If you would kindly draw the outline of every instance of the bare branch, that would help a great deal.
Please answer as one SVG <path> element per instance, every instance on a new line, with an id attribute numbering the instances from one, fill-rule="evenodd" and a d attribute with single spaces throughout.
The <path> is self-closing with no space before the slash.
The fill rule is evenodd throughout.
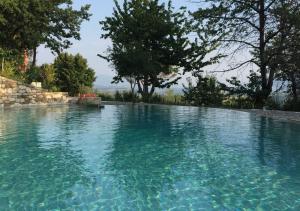
<path id="1" fill-rule="evenodd" d="M 251 60 L 246 60 L 248 61 L 243 62 L 236 66 L 232 68 L 221 71 L 214 71 L 211 73 L 223 73 L 228 72 L 239 69 L 240 68 L 250 63 L 254 63 L 253 62 L 252 58 Z"/>

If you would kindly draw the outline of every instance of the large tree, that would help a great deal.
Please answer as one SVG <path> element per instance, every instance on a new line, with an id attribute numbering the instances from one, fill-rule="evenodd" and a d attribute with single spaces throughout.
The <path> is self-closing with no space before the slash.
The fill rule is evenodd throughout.
<path id="1" fill-rule="evenodd" d="M 186 18 L 184 8 L 177 12 L 175 12 L 170 0 L 167 5 L 156 0 L 151 1 L 147 0 L 125 0 L 123 6 L 119 5 L 117 1 L 115 0 L 115 7 L 112 17 L 108 17 L 100 23 L 104 32 L 102 38 L 112 40 L 112 47 L 108 49 L 107 55 L 101 56 L 112 63 L 116 71 L 116 76 L 113 82 L 121 82 L 125 77 L 135 78 L 139 92 L 142 96 L 145 102 L 152 96 L 156 88 L 162 88 L 169 87 L 177 83 L 180 78 L 178 72 L 186 72 L 194 70 L 198 71 L 205 66 L 214 62 L 219 58 L 217 56 L 205 61 L 206 55 L 214 49 L 214 45 L 209 46 L 202 42 L 199 44 L 197 40 L 191 41 L 189 35 L 192 29 L 190 21 Z"/>
<path id="2" fill-rule="evenodd" d="M 278 16 L 279 8 L 282 8 L 289 2 L 298 0 L 205 0 L 206 4 L 204 8 L 199 9 L 194 15 L 195 19 L 199 22 L 199 27 L 203 30 L 209 30 L 215 32 L 215 36 L 219 36 L 219 41 L 223 43 L 223 47 L 227 47 L 235 53 L 242 51 L 248 51 L 251 55 L 248 59 L 237 64 L 224 71 L 237 70 L 244 67 L 248 64 L 253 64 L 257 66 L 257 70 L 261 79 L 261 89 L 257 90 L 259 98 L 259 104 L 263 105 L 265 101 L 272 91 L 273 82 L 276 68 L 271 61 L 275 56 L 281 52 L 281 46 L 285 38 L 285 34 L 283 33 L 285 26 L 284 16 Z M 274 39 L 278 40 L 280 44 L 270 55 L 266 53 L 268 46 L 270 46 Z"/>
<path id="3" fill-rule="evenodd" d="M 281 53 L 273 57 L 272 62 L 276 68 L 276 73 L 275 78 L 280 81 L 284 82 L 288 82 L 288 90 L 291 94 L 295 102 L 298 101 L 298 96 L 297 89 L 300 84 L 300 2 L 288 2 L 290 3 L 285 5 L 285 6 L 278 15 L 285 17 L 285 27 L 284 31 L 285 39 L 284 43 L 280 43 L 280 40 L 275 40 L 272 44 L 267 50 L 267 54 L 272 54 L 276 49 L 281 48 Z M 299 8 L 296 10 L 293 8 Z"/>
<path id="4" fill-rule="evenodd" d="M 94 70 L 88 67 L 87 60 L 83 58 L 80 54 L 74 56 L 70 54 L 66 53 L 62 53 L 55 59 L 54 64 L 56 79 L 56 83 L 57 87 L 63 91 L 68 92 L 72 95 L 76 95 L 79 94 L 81 89 L 87 87 L 92 87 L 94 82 L 96 79 Z"/>
<path id="5" fill-rule="evenodd" d="M 80 39 L 80 26 L 83 20 L 88 20 L 89 16 L 90 16 L 88 12 L 90 6 L 88 5 L 82 6 L 79 10 L 75 10 L 72 6 L 73 2 L 72 0 L 53 0 L 49 1 L 41 0 L 0 0 L 0 48 L 7 49 L 16 49 L 23 53 L 24 50 L 29 50 L 33 51 L 33 65 L 36 61 L 36 50 L 39 45 L 44 44 L 54 52 L 59 53 L 64 49 L 68 48 L 72 44 L 69 38 Z"/>

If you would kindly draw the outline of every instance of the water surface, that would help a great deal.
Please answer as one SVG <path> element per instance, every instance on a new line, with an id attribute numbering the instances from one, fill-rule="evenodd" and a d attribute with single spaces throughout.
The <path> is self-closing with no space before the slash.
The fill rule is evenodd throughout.
<path id="1" fill-rule="evenodd" d="M 132 106 L 106 106 L 103 110 L 75 107 L 29 108 L 0 110 L 0 210 L 248 210 L 300 210 L 300 124 L 283 122 L 256 116 L 252 114 L 229 110 L 168 106 Z"/>

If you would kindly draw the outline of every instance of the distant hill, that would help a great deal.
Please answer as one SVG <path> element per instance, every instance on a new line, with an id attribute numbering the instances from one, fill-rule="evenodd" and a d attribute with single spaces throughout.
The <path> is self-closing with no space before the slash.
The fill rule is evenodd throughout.
<path id="1" fill-rule="evenodd" d="M 111 82 L 114 76 L 104 75 L 97 75 L 97 79 L 94 85 L 95 88 L 101 91 L 108 92 L 125 91 L 129 91 L 130 89 L 130 87 L 128 83 L 124 82 L 125 83 L 113 84 Z M 176 85 L 171 88 L 174 92 L 174 94 L 181 94 L 182 92 L 182 86 L 180 85 Z M 165 92 L 168 89 L 157 89 L 156 92 L 161 94 Z"/>

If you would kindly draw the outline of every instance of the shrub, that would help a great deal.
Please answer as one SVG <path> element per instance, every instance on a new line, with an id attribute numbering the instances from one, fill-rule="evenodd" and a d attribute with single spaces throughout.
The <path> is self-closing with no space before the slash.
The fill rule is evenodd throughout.
<path id="1" fill-rule="evenodd" d="M 78 54 L 74 56 L 70 54 L 66 53 L 62 53 L 55 59 L 54 64 L 55 71 L 56 75 L 56 84 L 62 91 L 69 92 L 70 95 L 77 95 L 80 91 L 80 87 L 86 86 L 87 87 L 92 87 L 95 80 L 96 79 L 94 70 L 88 67 L 87 60 L 82 57 L 82 56 Z"/>
<path id="2" fill-rule="evenodd" d="M 80 86 L 79 89 L 79 94 L 86 94 L 93 93 L 94 92 L 92 88 L 87 86 Z"/>
<path id="3" fill-rule="evenodd" d="M 162 96 L 158 94 L 154 93 L 156 94 L 153 94 L 149 100 L 149 103 L 163 104 L 164 102 L 164 100 Z"/>
<path id="4" fill-rule="evenodd" d="M 245 96 L 229 96 L 225 98 L 222 103 L 223 106 L 228 108 L 245 109 L 251 109 L 255 108 L 255 106 L 252 100 L 249 98 Z"/>
<path id="5" fill-rule="evenodd" d="M 116 101 L 123 101 L 123 99 L 121 93 L 118 91 L 116 91 L 114 95 L 115 102 Z"/>
<path id="6" fill-rule="evenodd" d="M 102 97 L 100 98 L 104 101 L 114 101 L 114 96 L 112 94 L 108 93 L 101 93 L 99 92 L 97 93 L 99 97 Z"/>
<path id="7" fill-rule="evenodd" d="M 43 66 L 36 66 L 31 68 L 25 73 L 26 75 L 26 81 L 27 83 L 36 82 L 41 82 L 44 89 L 53 90 L 59 90 L 59 87 L 56 86 L 56 77 L 55 70 L 53 65 L 45 64 L 41 65 Z"/>
<path id="8" fill-rule="evenodd" d="M 203 105 L 208 106 L 218 106 L 222 104 L 223 98 L 224 97 L 222 92 L 220 83 L 219 83 L 215 77 L 211 76 L 207 76 L 203 77 L 201 74 L 197 74 L 199 75 L 196 75 L 197 79 L 195 87 L 190 79 L 188 82 L 188 86 L 184 86 L 183 93 L 184 91 L 184 100 L 192 104 L 199 106 Z"/>
<path id="9" fill-rule="evenodd" d="M 19 80 L 24 81 L 25 78 L 19 70 L 18 72 L 17 63 L 13 61 L 5 61 L 3 64 L 3 71 L 1 71 L 1 76 L 15 80 Z"/>
<path id="10" fill-rule="evenodd" d="M 138 102 L 139 100 L 139 98 L 138 94 L 127 91 L 123 91 L 122 94 L 122 99 L 126 102 Z"/>
<path id="11" fill-rule="evenodd" d="M 292 99 L 289 99 L 289 101 L 288 99 L 284 105 L 284 110 L 293 111 L 300 111 L 300 100 L 296 101 Z"/>
<path id="12" fill-rule="evenodd" d="M 28 70 L 25 74 L 26 74 L 26 81 L 27 83 L 36 82 L 43 82 L 42 80 L 41 73 L 42 71 L 40 67 L 36 66 L 37 67 L 33 67 Z"/>
<path id="13" fill-rule="evenodd" d="M 40 75 L 42 80 L 43 88 L 50 89 L 59 89 L 56 85 L 56 77 L 55 70 L 53 65 L 45 64 L 41 66 L 41 71 Z"/>
<path id="14" fill-rule="evenodd" d="M 271 97 L 269 97 L 266 102 L 265 105 L 267 109 L 274 110 L 280 110 L 281 108 L 280 104 L 277 102 Z"/>

